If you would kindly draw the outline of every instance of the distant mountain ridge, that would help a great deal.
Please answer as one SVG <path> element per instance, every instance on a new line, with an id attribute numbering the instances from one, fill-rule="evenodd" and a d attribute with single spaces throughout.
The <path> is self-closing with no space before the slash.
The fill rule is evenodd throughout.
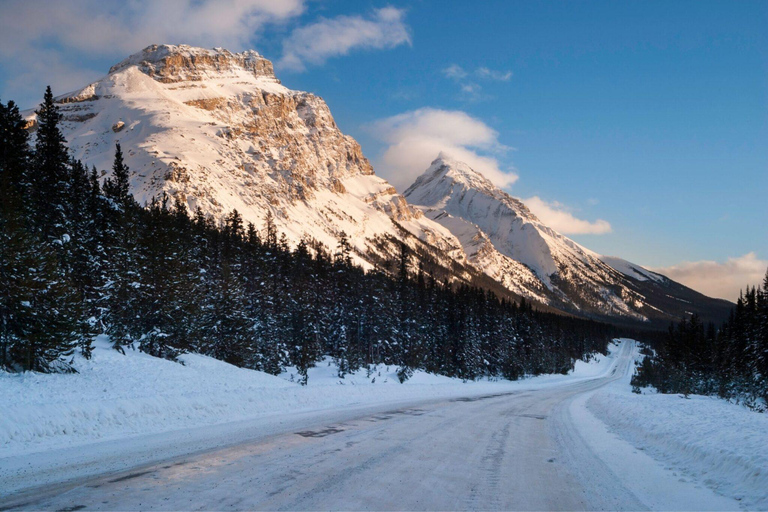
<path id="1" fill-rule="evenodd" d="M 294 246 L 303 238 L 315 239 L 333 251 L 344 233 L 349 237 L 355 260 L 366 268 L 385 269 L 402 243 L 441 271 L 440 277 L 507 291 L 510 298 L 523 297 L 575 315 L 649 323 L 673 320 L 688 312 L 699 312 L 706 318 L 719 318 L 727 314 L 729 302 L 713 300 L 624 260 L 597 255 L 541 223 L 520 201 L 503 192 L 465 164 L 441 157 L 401 196 L 386 180 L 378 177 L 356 141 L 339 130 L 326 103 L 314 94 L 286 89 L 275 76 L 271 62 L 253 50 L 240 53 L 178 45 L 152 45 L 111 67 L 108 75 L 79 90 L 56 98 L 63 115 L 62 130 L 75 157 L 101 170 L 111 168 L 115 142 L 122 145 L 131 174 L 131 191 L 140 203 L 148 203 L 152 197 L 165 194 L 218 219 L 236 208 L 246 220 L 261 228 L 270 212 L 277 227 Z M 34 130 L 34 113 L 27 112 L 30 128 Z"/>
<path id="2" fill-rule="evenodd" d="M 593 316 L 620 317 L 643 321 L 667 321 L 679 318 L 687 313 L 697 312 L 707 317 L 717 317 L 727 313 L 728 302 L 708 298 L 663 276 L 621 259 L 599 255 L 546 226 L 520 201 L 501 190 L 466 164 L 440 155 L 431 165 L 404 193 L 406 199 L 421 209 L 427 217 L 444 226 L 460 240 L 470 262 L 487 274 L 517 293 L 566 311 Z M 659 300 L 665 303 L 665 309 L 658 306 Z"/>

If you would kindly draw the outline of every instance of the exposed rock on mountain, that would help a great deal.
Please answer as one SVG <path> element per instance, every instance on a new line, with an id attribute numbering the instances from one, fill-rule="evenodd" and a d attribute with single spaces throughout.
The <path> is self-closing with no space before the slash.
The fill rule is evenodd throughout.
<path id="1" fill-rule="evenodd" d="M 108 75 L 82 89 L 57 98 L 64 116 L 63 131 L 75 157 L 99 169 L 110 169 L 116 142 L 122 143 L 131 172 L 131 190 L 141 204 L 163 193 L 186 202 L 192 211 L 199 206 L 206 214 L 218 217 L 236 208 L 246 220 L 262 227 L 268 210 L 274 215 L 277 228 L 295 245 L 304 235 L 316 239 L 334 251 L 342 231 L 350 237 L 361 263 L 371 260 L 370 251 L 387 249 L 380 240 L 406 239 L 411 247 L 422 243 L 435 248 L 440 256 L 461 262 L 465 259 L 459 243 L 447 230 L 423 217 L 420 210 L 412 208 L 389 183 L 374 174 L 357 141 L 339 131 L 327 105 L 319 96 L 286 88 L 275 78 L 271 62 L 253 51 L 233 53 L 223 49 L 210 50 L 186 46 L 152 45 L 111 68 Z"/>
<path id="2" fill-rule="evenodd" d="M 270 211 L 279 230 L 295 245 L 304 237 L 316 240 L 334 251 L 343 232 L 348 235 L 356 260 L 368 268 L 386 268 L 404 241 L 435 278 L 478 284 L 513 298 L 525 296 L 549 307 L 581 315 L 609 317 L 635 321 L 668 320 L 692 311 L 710 312 L 714 317 L 727 310 L 728 302 L 712 300 L 631 263 L 598 255 L 542 224 L 519 200 L 511 197 L 464 164 L 440 157 L 402 196 L 386 181 L 376 175 L 357 142 L 339 130 L 325 101 L 311 93 L 289 90 L 275 77 L 271 62 L 252 50 L 236 54 L 223 49 L 202 49 L 188 46 L 152 45 L 112 67 L 106 76 L 82 89 L 56 98 L 63 115 L 62 129 L 75 157 L 109 175 L 116 143 L 121 143 L 131 174 L 131 192 L 143 204 L 164 193 L 218 219 L 235 209 L 261 229 Z M 35 113 L 27 112 L 28 129 L 36 129 Z"/>
<path id="3" fill-rule="evenodd" d="M 686 303 L 689 310 L 709 314 L 709 308 L 726 311 L 726 305 L 705 297 L 662 276 L 620 259 L 602 256 L 589 250 L 545 225 L 520 201 L 499 189 L 488 180 L 465 164 L 440 155 L 404 194 L 407 200 L 424 211 L 426 216 L 444 226 L 459 239 L 471 263 L 518 294 L 573 312 L 646 321 L 653 320 L 669 320 L 685 313 L 678 307 L 659 308 L 657 304 L 662 287 L 667 291 L 663 293 L 675 301 Z"/>

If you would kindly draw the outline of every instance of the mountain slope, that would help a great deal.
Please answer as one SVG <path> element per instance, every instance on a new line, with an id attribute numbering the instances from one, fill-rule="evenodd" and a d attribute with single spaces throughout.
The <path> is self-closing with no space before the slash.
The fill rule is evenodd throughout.
<path id="1" fill-rule="evenodd" d="M 295 246 L 303 237 L 320 242 L 333 251 L 344 233 L 348 236 L 357 262 L 367 268 L 385 269 L 397 254 L 401 241 L 410 247 L 432 277 L 476 284 L 509 298 L 528 297 L 551 309 L 582 315 L 637 321 L 677 319 L 687 311 L 708 311 L 706 318 L 721 317 L 728 308 L 726 301 L 714 301 L 667 279 L 620 259 L 600 256 L 545 226 L 521 203 L 460 162 L 439 159 L 405 193 L 408 200 L 376 174 L 357 142 L 340 131 L 324 101 L 311 93 L 289 90 L 275 77 L 271 62 L 252 50 L 241 53 L 184 46 L 152 45 L 112 67 L 106 76 L 80 90 L 56 98 L 63 115 L 62 130 L 75 157 L 109 175 L 116 143 L 121 143 L 131 174 L 131 191 L 142 205 L 165 194 L 218 219 L 235 209 L 260 229 L 271 212 L 277 229 Z M 34 131 L 35 115 L 28 111 L 29 128 Z"/>
<path id="2" fill-rule="evenodd" d="M 343 231 L 349 236 L 359 262 L 370 267 L 372 258 L 388 258 L 394 240 L 405 240 L 409 245 L 426 247 L 446 265 L 466 260 L 459 242 L 443 227 L 425 218 L 419 210 L 411 208 L 389 183 L 374 174 L 357 141 L 339 131 L 325 102 L 314 94 L 286 89 L 274 75 L 271 62 L 253 51 L 234 53 L 221 49 L 210 50 L 185 46 L 153 45 L 112 67 L 108 75 L 83 89 L 57 98 L 64 116 L 62 130 L 75 157 L 99 169 L 110 169 L 116 143 L 122 144 L 131 173 L 131 191 L 142 205 L 163 193 L 186 202 L 191 210 L 200 207 L 204 213 L 219 218 L 235 209 L 256 226 L 263 226 L 268 211 L 274 215 L 276 227 L 294 244 L 307 235 L 334 250 Z M 34 129 L 34 115 L 28 116 Z"/>
<path id="3" fill-rule="evenodd" d="M 470 262 L 515 292 L 563 310 L 593 316 L 617 317 L 631 320 L 664 322 L 678 318 L 687 312 L 698 312 L 708 318 L 720 318 L 727 313 L 729 303 L 705 297 L 662 276 L 620 259 L 602 256 L 593 252 L 546 226 L 521 202 L 496 187 L 488 180 L 465 164 L 441 155 L 404 193 L 407 200 L 422 209 L 425 215 L 451 231 L 462 244 Z"/>

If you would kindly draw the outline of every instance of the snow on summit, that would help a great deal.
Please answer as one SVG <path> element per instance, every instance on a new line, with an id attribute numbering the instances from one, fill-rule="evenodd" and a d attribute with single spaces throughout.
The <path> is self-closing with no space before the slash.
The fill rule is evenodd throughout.
<path id="1" fill-rule="evenodd" d="M 641 303 L 642 297 L 619 284 L 621 274 L 599 260 L 599 256 L 541 223 L 522 202 L 499 189 L 488 180 L 465 164 L 440 155 L 404 194 L 409 201 L 421 207 L 427 216 L 447 227 L 463 242 L 471 260 L 488 274 L 524 295 L 549 303 L 564 301 L 578 308 L 588 308 L 604 314 L 623 315 L 643 320 L 645 316 L 634 307 L 634 303 Z M 474 252 L 468 248 L 476 241 L 483 241 L 483 246 Z M 617 286 L 621 290 L 618 295 L 614 290 Z"/>
<path id="2" fill-rule="evenodd" d="M 64 117 L 62 130 L 75 157 L 100 170 L 111 169 L 116 142 L 122 145 L 131 174 L 131 190 L 141 205 L 164 193 L 185 202 L 192 211 L 199 206 L 205 214 L 219 218 L 236 208 L 246 220 L 261 228 L 268 212 L 273 213 L 278 231 L 286 234 L 293 245 L 307 235 L 334 249 L 342 232 L 349 236 L 363 264 L 373 238 L 384 236 L 400 238 L 409 234 L 436 247 L 457 261 L 464 260 L 459 243 L 449 232 L 409 206 L 390 184 L 376 175 L 357 142 L 339 130 L 326 103 L 315 94 L 287 89 L 274 75 L 272 63 L 253 50 L 235 54 L 222 48 L 206 49 L 182 45 L 152 45 L 111 67 L 108 75 L 78 91 L 56 98 Z M 27 117 L 33 124 L 35 115 L 30 112 Z"/>
<path id="3" fill-rule="evenodd" d="M 483 272 L 513 294 L 580 315 L 620 317 L 637 320 L 678 318 L 681 303 L 693 308 L 689 290 L 620 259 L 601 257 L 543 224 L 522 202 L 501 190 L 468 165 L 441 154 L 403 195 L 377 175 L 355 139 L 340 132 L 326 103 L 315 94 L 285 88 L 275 76 L 272 63 L 254 50 L 236 53 L 221 48 L 207 49 L 181 45 L 152 45 L 114 65 L 103 78 L 55 99 L 63 116 L 61 128 L 75 158 L 109 176 L 116 143 L 121 143 L 130 172 L 130 190 L 141 205 L 164 194 L 219 220 L 234 209 L 260 230 L 271 213 L 278 233 L 284 233 L 293 247 L 305 236 L 335 250 L 344 232 L 352 244 L 354 260 L 368 269 L 392 259 L 400 241 L 425 254 L 457 281 L 470 282 Z M 35 113 L 25 113 L 33 132 Z M 673 299 L 682 292 L 685 302 Z"/>
<path id="4" fill-rule="evenodd" d="M 649 295 L 671 297 L 670 293 L 686 293 L 683 287 L 621 259 L 605 257 L 593 252 L 545 225 L 520 201 L 500 189 L 465 163 L 440 154 L 403 194 L 409 202 L 419 207 L 427 217 L 442 225 L 460 240 L 470 262 L 503 285 L 519 294 L 556 307 L 580 313 L 623 317 L 644 321 L 665 313 L 654 305 Z M 676 286 L 675 290 L 659 290 L 660 286 Z"/>

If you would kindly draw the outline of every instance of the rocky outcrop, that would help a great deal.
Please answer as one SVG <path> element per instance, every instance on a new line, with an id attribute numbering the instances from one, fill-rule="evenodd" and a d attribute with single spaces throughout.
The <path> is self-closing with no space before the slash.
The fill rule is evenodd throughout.
<path id="1" fill-rule="evenodd" d="M 241 71 L 246 71 L 257 77 L 266 77 L 278 82 L 274 75 L 272 63 L 253 50 L 240 53 L 233 53 L 225 49 L 217 48 L 211 50 L 183 45 L 158 45 L 154 44 L 110 68 L 109 73 L 115 73 L 128 67 L 135 66 L 147 75 L 163 83 L 174 83 L 186 81 L 201 81 L 214 75 L 235 75 Z"/>

